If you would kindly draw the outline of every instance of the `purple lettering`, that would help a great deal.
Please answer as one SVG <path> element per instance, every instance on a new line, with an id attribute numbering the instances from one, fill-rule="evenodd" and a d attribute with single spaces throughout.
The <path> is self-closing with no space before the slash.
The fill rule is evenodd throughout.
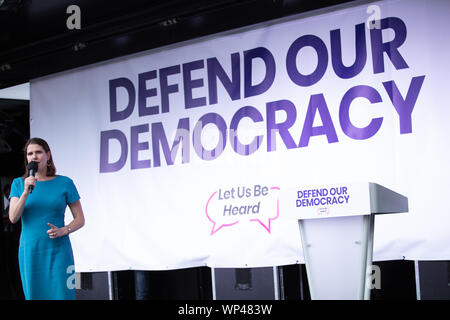
<path id="1" fill-rule="evenodd" d="M 372 104 L 377 103 L 382 101 L 380 94 L 373 88 L 369 86 L 364 85 L 360 85 L 350 88 L 345 94 L 341 101 L 339 112 L 339 118 L 341 127 L 344 133 L 351 138 L 360 140 L 367 139 L 373 136 L 379 129 L 382 123 L 383 118 L 378 118 L 372 119 L 369 125 L 364 128 L 359 128 L 353 125 L 350 120 L 349 111 L 351 103 L 357 98 L 362 97 L 368 99 Z"/>
<path id="2" fill-rule="evenodd" d="M 296 119 L 296 110 L 295 106 L 291 101 L 287 100 L 280 100 L 278 101 L 270 102 L 266 104 L 267 137 L 267 150 L 268 152 L 276 150 L 276 133 L 278 133 L 282 139 L 285 145 L 288 149 L 297 148 L 297 146 L 288 129 L 295 123 Z M 281 123 L 276 123 L 275 116 L 276 112 L 282 110 L 286 113 L 286 120 Z"/>
<path id="3" fill-rule="evenodd" d="M 328 52 L 325 44 L 319 37 L 312 35 L 305 35 L 295 40 L 291 45 L 288 50 L 286 58 L 286 69 L 291 80 L 298 85 L 304 87 L 310 86 L 318 82 L 323 76 L 327 68 L 328 60 Z M 297 67 L 297 55 L 301 49 L 308 46 L 312 47 L 316 51 L 318 58 L 318 62 L 314 71 L 308 75 L 304 75 L 300 73 Z"/>
<path id="4" fill-rule="evenodd" d="M 222 154 L 226 144 L 226 136 L 227 126 L 224 119 L 218 114 L 214 113 L 209 113 L 202 116 L 196 124 L 193 131 L 193 143 L 194 149 L 197 154 L 201 159 L 206 160 L 213 160 Z M 219 131 L 219 140 L 217 146 L 211 150 L 207 150 L 203 147 L 201 139 L 203 129 L 206 125 L 211 123 L 215 125 Z"/>
<path id="5" fill-rule="evenodd" d="M 275 78 L 276 70 L 276 66 L 274 58 L 271 52 L 267 49 L 263 47 L 259 47 L 244 52 L 244 98 L 259 95 L 267 91 L 271 86 Z M 264 63 L 266 68 L 266 72 L 263 80 L 258 84 L 252 85 L 253 65 L 253 60 L 257 58 L 261 59 Z"/>
<path id="6" fill-rule="evenodd" d="M 138 155 L 140 150 L 148 150 L 149 146 L 148 142 L 139 142 L 139 133 L 149 132 L 149 124 L 145 124 L 141 125 L 133 126 L 131 128 L 130 151 L 130 155 L 131 169 L 151 168 L 151 161 L 147 159 L 148 160 L 140 160 Z"/>
<path id="7" fill-rule="evenodd" d="M 309 143 L 310 136 L 326 135 L 328 143 L 338 142 L 338 138 L 323 94 L 319 94 L 315 95 L 311 95 L 304 124 L 299 144 L 299 147 L 306 147 Z M 322 121 L 322 126 L 313 127 L 314 118 L 318 110 L 319 114 Z"/>
<path id="8" fill-rule="evenodd" d="M 360 73 L 364 67 L 366 63 L 367 55 L 366 47 L 365 28 L 366 26 L 364 22 L 355 26 L 355 61 L 352 65 L 348 67 L 344 66 L 342 56 L 342 49 L 341 42 L 340 29 L 333 30 L 330 32 L 332 65 L 335 72 L 337 76 L 344 79 L 348 79 L 353 77 Z"/>
<path id="9" fill-rule="evenodd" d="M 253 120 L 253 122 L 259 122 L 263 121 L 263 117 L 257 109 L 251 106 L 247 106 L 238 110 L 234 115 L 231 121 L 230 128 L 229 138 L 232 145 L 233 150 L 238 154 L 247 156 L 255 152 L 259 148 L 262 143 L 263 137 L 262 135 L 256 136 L 252 141 L 252 142 L 246 145 L 241 143 L 238 138 L 237 133 L 237 129 L 240 122 L 242 118 L 247 117 Z"/>
<path id="10" fill-rule="evenodd" d="M 411 115 L 418 97 L 420 91 L 424 80 L 425 76 L 420 76 L 416 77 L 413 77 L 407 93 L 404 100 L 394 81 L 383 82 L 383 85 L 389 96 L 399 116 L 400 126 L 400 133 L 403 134 L 412 132 L 412 122 Z"/>
<path id="11" fill-rule="evenodd" d="M 383 53 L 385 52 L 388 56 L 396 69 L 401 69 L 408 68 L 408 65 L 399 52 L 398 49 L 405 41 L 407 36 L 407 31 L 405 23 L 400 18 L 394 17 L 385 18 L 380 21 L 380 28 L 374 28 L 370 30 L 373 65 L 373 69 L 375 74 L 384 72 L 384 60 Z M 393 29 L 395 35 L 393 40 L 388 42 L 383 43 L 382 36 L 382 30 L 389 28 Z"/>
<path id="12" fill-rule="evenodd" d="M 147 107 L 147 97 L 153 97 L 157 96 L 157 92 L 156 88 L 152 88 L 148 89 L 146 84 L 147 80 L 156 79 L 157 75 L 156 70 L 152 70 L 144 73 L 140 73 L 138 76 L 138 90 L 139 88 L 138 95 L 139 95 L 138 102 L 138 109 L 140 117 L 150 115 L 159 114 L 158 105 Z"/>
<path id="13" fill-rule="evenodd" d="M 204 69 L 204 61 L 202 60 L 195 61 L 183 64 L 183 77 L 184 89 L 185 107 L 186 109 L 204 106 L 206 105 L 206 97 L 193 98 L 193 89 L 203 87 L 204 83 L 203 79 L 192 79 L 191 71 L 195 70 Z"/>
<path id="14" fill-rule="evenodd" d="M 168 76 L 180 73 L 180 65 L 170 66 L 172 67 L 163 68 L 159 70 L 160 83 L 161 99 L 161 109 L 162 113 L 166 113 L 170 111 L 169 102 L 169 94 L 174 93 L 180 91 L 177 84 L 168 85 Z"/>
<path id="15" fill-rule="evenodd" d="M 110 172 L 114 172 L 120 170 L 125 164 L 127 159 L 128 149 L 127 139 L 125 135 L 122 131 L 113 129 L 114 130 L 102 131 L 100 134 L 100 173 Z M 116 140 L 120 143 L 120 147 L 121 153 L 119 159 L 115 162 L 109 163 L 109 144 L 112 139 Z"/>
<path id="16" fill-rule="evenodd" d="M 210 105 L 218 103 L 217 80 L 218 78 L 230 96 L 231 100 L 235 100 L 240 99 L 240 58 L 239 53 L 232 53 L 231 56 L 231 70 L 232 78 L 230 79 L 216 58 L 207 59 L 208 82 L 209 96 L 209 103 Z"/>
<path id="17" fill-rule="evenodd" d="M 190 160 L 189 137 L 189 118 L 181 118 L 178 123 L 178 125 L 173 143 L 171 149 L 169 146 L 162 123 L 161 122 L 153 123 L 152 126 L 152 137 L 153 157 L 154 167 L 158 167 L 161 166 L 160 151 L 160 146 L 162 147 L 164 155 L 167 165 L 173 165 L 175 160 L 178 149 L 181 142 L 181 151 L 182 163 L 188 163 Z"/>
<path id="18" fill-rule="evenodd" d="M 122 78 L 113 79 L 109 81 L 109 87 L 110 109 L 110 120 L 111 122 L 123 120 L 129 117 L 132 113 L 134 108 L 136 96 L 135 89 L 133 83 L 127 78 L 122 77 Z M 122 110 L 118 112 L 117 99 L 117 89 L 120 87 L 124 88 L 127 92 L 128 96 L 128 103 L 126 107 Z"/>

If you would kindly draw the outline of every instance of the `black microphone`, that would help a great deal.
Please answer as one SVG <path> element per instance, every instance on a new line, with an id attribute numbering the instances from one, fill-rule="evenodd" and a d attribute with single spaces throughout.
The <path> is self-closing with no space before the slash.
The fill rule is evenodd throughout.
<path id="1" fill-rule="evenodd" d="M 34 161 L 32 161 L 27 165 L 27 169 L 29 172 L 29 176 L 33 176 L 34 177 L 38 169 L 38 163 Z M 29 193 L 31 194 L 33 190 L 34 186 L 30 185 L 29 188 Z"/>

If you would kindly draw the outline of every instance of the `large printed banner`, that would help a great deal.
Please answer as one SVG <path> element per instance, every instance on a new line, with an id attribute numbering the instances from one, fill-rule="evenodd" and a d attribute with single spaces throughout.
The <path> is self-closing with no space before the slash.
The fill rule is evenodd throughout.
<path id="1" fill-rule="evenodd" d="M 339 186 L 340 181 L 376 182 L 409 197 L 409 213 L 376 217 L 375 228 L 374 259 L 450 259 L 450 220 L 447 201 L 450 192 L 449 147 L 450 91 L 448 85 L 450 42 L 446 33 L 450 28 L 450 1 L 397 0 L 349 5 L 285 19 L 166 47 L 34 80 L 31 85 L 31 134 L 49 140 L 58 173 L 71 177 L 78 187 L 86 217 L 86 227 L 71 235 L 77 271 L 97 271 L 131 269 L 156 270 L 198 266 L 225 267 L 252 267 L 303 263 L 298 224 L 278 205 L 283 188 L 326 184 Z M 302 205 L 314 204 L 313 190 L 304 190 Z M 345 194 L 336 194 L 335 201 L 345 201 Z"/>

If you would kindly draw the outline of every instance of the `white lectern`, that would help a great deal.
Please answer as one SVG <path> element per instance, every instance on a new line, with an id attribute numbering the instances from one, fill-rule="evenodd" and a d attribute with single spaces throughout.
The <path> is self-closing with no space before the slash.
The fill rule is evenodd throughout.
<path id="1" fill-rule="evenodd" d="M 329 299 L 370 299 L 374 224 L 374 214 L 379 214 L 408 212 L 408 198 L 378 184 L 368 183 L 344 183 L 329 185 L 283 189 L 280 201 L 280 211 L 298 219 L 310 290 L 311 298 L 324 300 Z"/>

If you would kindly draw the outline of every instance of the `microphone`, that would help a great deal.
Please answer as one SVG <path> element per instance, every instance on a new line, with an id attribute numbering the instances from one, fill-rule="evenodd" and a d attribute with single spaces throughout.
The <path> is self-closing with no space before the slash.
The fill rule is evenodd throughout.
<path id="1" fill-rule="evenodd" d="M 29 175 L 34 177 L 38 169 L 38 163 L 34 161 L 31 161 L 27 166 L 27 170 L 29 171 Z M 31 194 L 33 190 L 34 186 L 30 185 L 29 188 L 29 193 Z"/>

